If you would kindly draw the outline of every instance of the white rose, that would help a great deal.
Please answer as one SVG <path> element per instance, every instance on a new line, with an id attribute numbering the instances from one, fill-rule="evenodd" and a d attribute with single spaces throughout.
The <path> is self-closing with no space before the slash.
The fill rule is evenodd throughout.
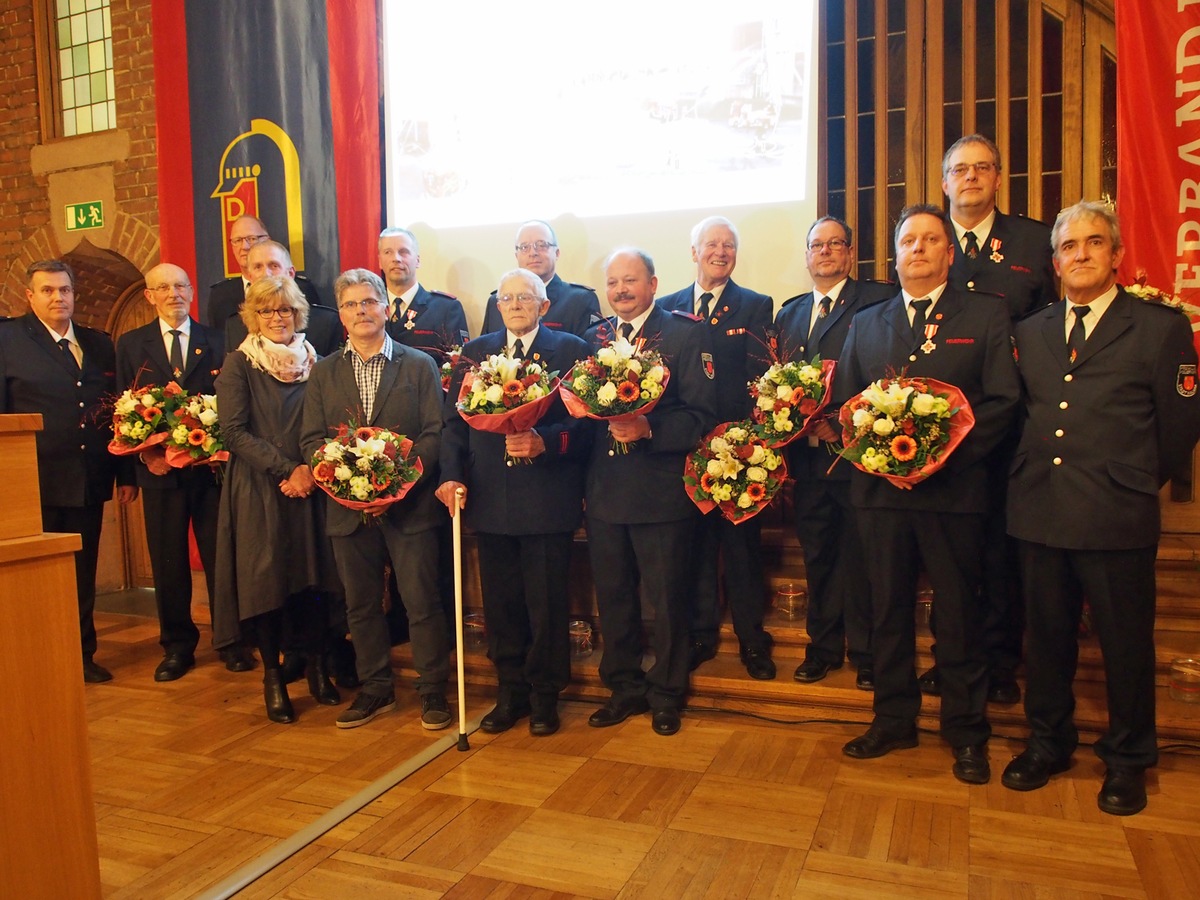
<path id="1" fill-rule="evenodd" d="M 607 346 L 599 349 L 596 354 L 596 359 L 598 363 L 607 367 L 611 367 L 615 362 L 617 358 L 617 354 L 612 346 Z"/>
<path id="2" fill-rule="evenodd" d="M 716 459 L 710 459 L 707 463 L 706 470 L 707 474 L 713 478 L 717 478 L 721 477 L 723 471 L 723 467 L 720 461 Z"/>
<path id="3" fill-rule="evenodd" d="M 894 431 L 895 426 L 894 422 L 890 416 L 886 416 L 875 420 L 872 426 L 872 430 L 877 434 L 883 436 L 890 434 Z"/>
<path id="4" fill-rule="evenodd" d="M 923 417 L 931 415 L 934 410 L 934 402 L 936 398 L 932 395 L 927 393 L 918 393 L 913 399 L 911 407 L 912 413 L 917 416 Z"/>
<path id="5" fill-rule="evenodd" d="M 646 376 L 657 383 L 661 383 L 664 378 L 664 368 L 660 365 L 652 366 Z"/>
<path id="6" fill-rule="evenodd" d="M 743 492 L 738 498 L 736 503 L 737 507 L 744 509 L 750 508 L 753 505 L 753 501 L 747 493 Z"/>
<path id="7" fill-rule="evenodd" d="M 343 458 L 344 449 L 342 444 L 335 442 L 328 442 L 321 451 L 326 460 L 332 462 L 341 461 Z"/>
<path id="8" fill-rule="evenodd" d="M 760 394 L 755 405 L 762 410 L 771 410 L 774 406 L 774 399 L 766 394 Z"/>
<path id="9" fill-rule="evenodd" d="M 753 465 L 747 469 L 746 474 L 748 480 L 752 482 L 757 482 L 761 483 L 767 481 L 767 470 L 761 466 Z"/>
<path id="10" fill-rule="evenodd" d="M 709 446 L 712 451 L 717 454 L 722 454 L 727 453 L 730 449 L 730 445 L 727 440 L 723 437 L 718 436 L 711 439 L 709 443 Z"/>
<path id="11" fill-rule="evenodd" d="M 206 427 L 212 426 L 218 419 L 218 415 L 215 409 L 207 408 L 200 413 L 198 417 L 201 423 Z"/>
<path id="12" fill-rule="evenodd" d="M 630 359 L 626 369 L 640 375 L 642 371 L 642 365 L 640 361 L 636 359 Z"/>
<path id="13" fill-rule="evenodd" d="M 611 382 L 606 382 L 597 393 L 597 401 L 600 405 L 605 406 L 611 405 L 617 398 L 617 387 Z"/>
<path id="14" fill-rule="evenodd" d="M 487 388 L 484 395 L 487 402 L 491 404 L 497 404 L 501 402 L 503 397 L 503 389 L 501 385 L 493 384 Z"/>
<path id="15" fill-rule="evenodd" d="M 753 466 L 760 465 L 767 456 L 766 448 L 760 444 L 755 444 L 752 449 L 751 455 L 748 460 L 748 463 Z"/>
<path id="16" fill-rule="evenodd" d="M 871 425 L 876 418 L 869 408 L 862 407 L 854 410 L 852 418 L 852 423 L 855 428 L 865 428 Z"/>
<path id="17" fill-rule="evenodd" d="M 781 385 L 777 388 L 776 395 L 777 399 L 784 402 L 789 402 L 793 395 L 794 391 L 789 385 Z"/>
<path id="18" fill-rule="evenodd" d="M 154 407 L 156 402 L 154 397 L 149 393 L 142 395 L 141 403 L 144 407 L 149 408 Z"/>
<path id="19" fill-rule="evenodd" d="M 335 468 L 334 475 L 338 481 L 348 481 L 351 477 L 353 473 L 349 466 L 348 466 L 343 463 Z"/>

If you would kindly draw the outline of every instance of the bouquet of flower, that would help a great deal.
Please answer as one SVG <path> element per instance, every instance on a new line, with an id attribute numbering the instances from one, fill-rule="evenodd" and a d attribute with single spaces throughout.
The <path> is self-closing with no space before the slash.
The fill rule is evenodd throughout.
<path id="1" fill-rule="evenodd" d="M 340 505 L 363 512 L 365 522 L 368 513 L 378 514 L 405 496 L 423 473 L 423 462 L 418 458 L 412 462 L 408 460 L 413 441 L 384 428 L 343 424 L 338 427 L 336 435 L 314 453 L 311 463 L 314 479 L 318 487 Z"/>
<path id="2" fill-rule="evenodd" d="M 1138 268 L 1136 280 L 1132 284 L 1125 286 L 1125 291 L 1143 301 L 1158 303 L 1178 309 L 1188 317 L 1193 333 L 1193 341 L 1200 354 L 1200 305 L 1188 302 L 1178 296 L 1148 284 L 1148 275 L 1145 270 Z"/>
<path id="3" fill-rule="evenodd" d="M 645 347 L 637 348 L 624 338 L 618 338 L 599 349 L 594 355 L 577 363 L 562 383 L 563 400 L 569 413 L 576 418 L 586 417 L 600 420 L 619 421 L 650 413 L 658 403 L 669 381 L 670 373 L 658 352 Z M 613 439 L 610 454 L 629 452 L 628 444 Z"/>
<path id="4" fill-rule="evenodd" d="M 943 466 L 954 450 L 974 425 L 973 411 L 961 391 L 951 385 L 931 379 L 899 375 L 879 380 L 845 403 L 840 412 L 844 446 L 839 453 L 863 472 L 884 477 L 897 486 L 909 488 L 927 478 Z"/>
<path id="5" fill-rule="evenodd" d="M 552 405 L 559 383 L 556 372 L 548 372 L 535 360 L 515 358 L 506 354 L 495 354 L 475 364 L 465 373 L 456 406 L 467 425 L 481 431 L 500 434 L 514 434 L 532 429 Z M 533 463 L 530 459 L 516 460 L 505 453 L 505 461 L 510 467 L 516 462 Z"/>
<path id="6" fill-rule="evenodd" d="M 781 454 L 757 434 L 750 421 L 722 424 L 704 437 L 685 463 L 684 478 L 685 490 L 700 510 L 706 514 L 715 507 L 730 521 L 737 524 L 751 518 L 767 506 L 778 492 L 787 477 L 786 465 Z"/>
<path id="7" fill-rule="evenodd" d="M 444 393 L 448 393 L 455 368 L 459 365 L 462 349 L 462 345 L 456 345 L 449 348 L 446 352 L 445 359 L 440 368 L 441 383 Z"/>
<path id="8" fill-rule="evenodd" d="M 800 361 L 772 364 L 760 378 L 748 386 L 755 405 L 751 416 L 772 448 L 779 448 L 808 433 L 826 407 L 830 394 L 829 390 L 836 365 L 834 360 L 821 361 L 819 357 L 809 362 Z"/>
<path id="9" fill-rule="evenodd" d="M 142 460 L 154 474 L 164 474 L 169 470 L 161 445 L 168 440 L 169 417 L 179 405 L 186 401 L 188 395 L 176 382 L 172 381 L 163 386 L 149 386 L 127 389 L 115 400 L 113 418 L 113 439 L 109 442 L 108 450 L 115 455 L 141 454 Z"/>
<path id="10" fill-rule="evenodd" d="M 213 464 L 228 461 L 229 455 L 222 442 L 217 410 L 217 397 L 211 393 L 183 396 L 181 403 L 167 415 L 166 462 L 172 467 L 181 468 L 197 464 Z"/>

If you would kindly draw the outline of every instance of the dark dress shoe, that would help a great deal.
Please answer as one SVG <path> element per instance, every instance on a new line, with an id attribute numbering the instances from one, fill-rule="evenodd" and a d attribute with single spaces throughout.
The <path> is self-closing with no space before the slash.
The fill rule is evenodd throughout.
<path id="1" fill-rule="evenodd" d="M 921 675 L 918 679 L 918 685 L 921 693 L 932 696 L 941 696 L 941 690 L 940 673 L 936 665 Z"/>
<path id="2" fill-rule="evenodd" d="M 813 683 L 823 680 L 831 670 L 840 669 L 843 663 L 832 664 L 824 662 L 814 658 L 806 658 L 804 662 L 798 666 L 794 673 L 794 680 L 803 683 Z"/>
<path id="3" fill-rule="evenodd" d="M 520 719 L 530 715 L 531 709 L 528 701 L 509 701 L 500 702 L 481 719 L 480 730 L 488 734 L 498 734 L 510 730 Z"/>
<path id="4" fill-rule="evenodd" d="M 750 648 L 741 651 L 741 659 L 750 677 L 757 680 L 774 680 L 777 673 L 776 667 L 770 656 L 770 648 Z"/>
<path id="5" fill-rule="evenodd" d="M 303 654 L 291 652 L 284 652 L 280 669 L 282 677 L 285 683 L 289 684 L 299 680 L 306 673 L 306 658 Z"/>
<path id="6" fill-rule="evenodd" d="M 341 703 L 341 696 L 337 689 L 332 682 L 326 668 L 324 659 L 318 655 L 314 657 L 307 667 L 307 680 L 310 694 L 320 705 L 333 706 Z M 286 675 L 280 670 L 285 684 L 287 683 Z"/>
<path id="7" fill-rule="evenodd" d="M 85 683 L 95 684 L 111 681 L 113 677 L 109 670 L 89 659 L 83 661 L 83 679 Z"/>
<path id="8" fill-rule="evenodd" d="M 167 654 L 159 664 L 154 673 L 154 680 L 158 682 L 167 682 L 177 680 L 183 676 L 188 670 L 194 666 L 194 659 L 193 655 L 177 654 Z"/>
<path id="9" fill-rule="evenodd" d="M 619 700 L 615 695 L 602 707 L 597 710 L 589 717 L 588 724 L 593 727 L 607 727 L 619 724 L 631 716 L 646 712 L 649 708 L 648 702 L 644 696 L 627 697 Z"/>
<path id="10" fill-rule="evenodd" d="M 1029 791 L 1039 789 L 1047 784 L 1051 775 L 1066 771 L 1069 766 L 1069 760 L 1052 760 L 1031 749 L 1027 749 L 1007 763 L 1000 782 L 1007 788 L 1018 791 Z"/>
<path id="11" fill-rule="evenodd" d="M 296 721 L 296 716 L 286 688 L 280 669 L 265 669 L 263 682 L 264 688 L 264 698 L 267 716 L 270 721 L 282 724 L 289 724 Z"/>
<path id="12" fill-rule="evenodd" d="M 1111 815 L 1124 816 L 1133 815 L 1143 810 L 1147 804 L 1144 770 L 1114 767 L 1108 769 L 1100 792 L 1097 797 L 1097 803 L 1100 810 Z"/>
<path id="13" fill-rule="evenodd" d="M 530 734 L 534 736 L 547 736 L 556 733 L 560 727 L 560 720 L 557 709 L 557 695 L 550 695 L 544 696 L 536 695 L 531 698 L 531 707 L 529 729 Z"/>
<path id="14" fill-rule="evenodd" d="M 1018 703 L 1021 699 L 1021 690 L 1015 678 L 1009 673 L 993 673 L 990 679 L 987 697 L 987 702 L 1000 705 L 1012 705 Z"/>
<path id="15" fill-rule="evenodd" d="M 689 647 L 689 671 L 694 671 L 704 662 L 715 658 L 716 654 L 716 646 L 702 641 L 692 641 Z"/>
<path id="16" fill-rule="evenodd" d="M 219 657 L 229 672 L 244 672 L 253 670 L 257 662 L 248 648 L 241 646 L 236 646 L 223 649 L 219 653 Z"/>
<path id="17" fill-rule="evenodd" d="M 865 691 L 873 691 L 875 686 L 874 681 L 874 674 L 872 665 L 861 665 L 858 669 L 855 683 L 857 689 Z"/>
<path id="18" fill-rule="evenodd" d="M 678 732 L 680 728 L 680 715 L 678 710 L 672 708 L 658 709 L 653 713 L 652 722 L 652 727 L 655 733 L 664 736 L 669 736 Z"/>
<path id="19" fill-rule="evenodd" d="M 916 732 L 894 733 L 872 726 L 865 734 L 848 742 L 843 747 L 844 755 L 858 759 L 869 759 L 881 757 L 894 750 L 914 748 L 918 746 L 918 738 Z"/>
<path id="20" fill-rule="evenodd" d="M 975 745 L 967 745 L 955 748 L 954 753 L 955 761 L 952 768 L 952 772 L 957 779 L 965 783 L 978 785 L 987 783 L 990 779 L 990 767 L 987 754 L 987 744 L 985 742 Z"/>

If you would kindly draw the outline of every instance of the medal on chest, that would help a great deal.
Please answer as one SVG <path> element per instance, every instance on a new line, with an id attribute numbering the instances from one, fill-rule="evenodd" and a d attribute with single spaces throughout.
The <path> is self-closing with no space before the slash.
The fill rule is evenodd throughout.
<path id="1" fill-rule="evenodd" d="M 415 328 L 415 319 L 417 314 L 415 310 L 410 308 L 405 313 L 405 319 L 404 328 L 410 331 Z"/>
<path id="2" fill-rule="evenodd" d="M 938 331 L 940 325 L 933 323 L 926 323 L 924 327 L 925 342 L 919 348 L 926 354 L 930 354 L 936 349 L 936 345 L 933 339 Z"/>
<path id="3" fill-rule="evenodd" d="M 999 263 L 1003 261 L 1004 257 L 1000 252 L 1002 241 L 996 237 L 990 240 L 990 245 L 992 252 L 989 258 L 995 263 Z"/>

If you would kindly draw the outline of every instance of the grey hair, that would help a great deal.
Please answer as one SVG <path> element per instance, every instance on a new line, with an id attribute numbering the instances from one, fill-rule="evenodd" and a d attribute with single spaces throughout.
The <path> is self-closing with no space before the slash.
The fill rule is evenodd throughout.
<path id="1" fill-rule="evenodd" d="M 690 246 L 696 249 L 700 239 L 709 228 L 717 226 L 724 226 L 730 229 L 733 235 L 735 248 L 740 244 L 740 238 L 736 225 L 726 217 L 720 216 L 710 216 L 703 219 L 694 226 L 690 235 Z"/>
<path id="2" fill-rule="evenodd" d="M 1106 223 L 1109 230 L 1113 252 L 1120 250 L 1123 246 L 1118 218 L 1115 211 L 1107 204 L 1097 201 L 1080 201 L 1061 210 L 1058 214 L 1051 231 L 1051 245 L 1054 253 L 1058 253 L 1062 231 L 1069 225 L 1082 219 L 1100 220 Z"/>
<path id="3" fill-rule="evenodd" d="M 368 285 L 376 293 L 376 298 L 382 303 L 386 302 L 387 294 L 383 281 L 378 274 L 364 268 L 352 268 L 340 274 L 334 284 L 334 292 L 337 303 L 340 307 L 342 295 L 348 288 L 359 285 Z"/>

